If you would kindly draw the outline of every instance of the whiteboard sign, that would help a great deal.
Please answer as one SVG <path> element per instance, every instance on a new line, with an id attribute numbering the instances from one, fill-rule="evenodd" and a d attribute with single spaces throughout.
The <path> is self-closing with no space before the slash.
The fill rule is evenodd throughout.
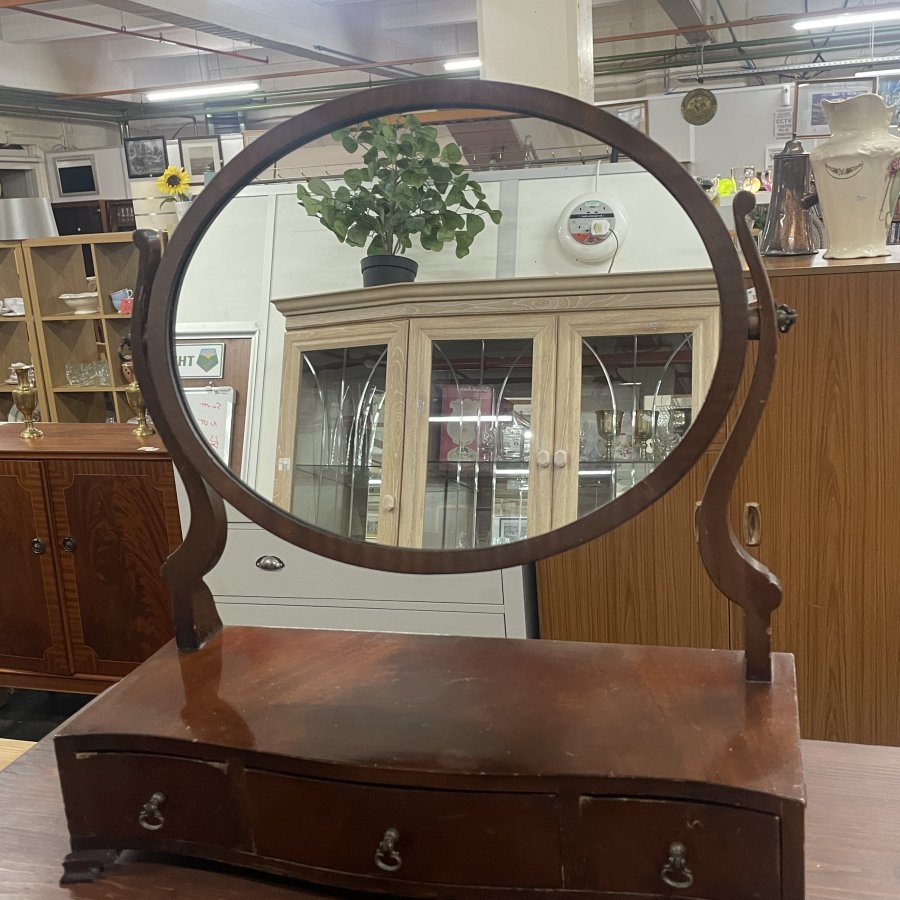
<path id="1" fill-rule="evenodd" d="M 224 342 L 197 343 L 188 343 L 176 342 L 176 358 L 179 377 L 184 378 L 193 378 L 216 379 L 223 377 L 225 346 Z"/>
<path id="2" fill-rule="evenodd" d="M 227 464 L 230 460 L 232 444 L 232 431 L 234 415 L 235 397 L 234 389 L 229 386 L 219 388 L 189 388 L 184 390 L 185 398 L 195 422 L 202 436 L 218 456 Z"/>

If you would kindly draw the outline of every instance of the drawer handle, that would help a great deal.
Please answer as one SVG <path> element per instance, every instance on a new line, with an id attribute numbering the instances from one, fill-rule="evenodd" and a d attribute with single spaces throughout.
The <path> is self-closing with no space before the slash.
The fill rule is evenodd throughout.
<path id="1" fill-rule="evenodd" d="M 756 547 L 760 546 L 761 540 L 761 529 L 762 527 L 760 507 L 758 503 L 753 502 L 744 504 L 743 523 L 743 535 L 745 545 L 749 547 Z"/>
<path id="2" fill-rule="evenodd" d="M 278 556 L 268 555 L 257 558 L 255 565 L 259 568 L 266 571 L 278 571 L 284 568 L 285 564 Z"/>
<path id="3" fill-rule="evenodd" d="M 149 801 L 143 805 L 139 817 L 139 824 L 145 829 L 149 831 L 156 831 L 161 830 L 165 823 L 165 819 L 159 808 L 165 801 L 165 795 L 161 792 L 155 792 L 151 797 Z"/>
<path id="4" fill-rule="evenodd" d="M 44 542 L 39 538 L 34 538 L 31 543 L 32 552 L 36 555 L 40 555 L 44 554 L 46 550 L 46 546 Z"/>
<path id="5" fill-rule="evenodd" d="M 694 878 L 691 870 L 687 863 L 685 844 L 674 842 L 670 845 L 668 859 L 661 872 L 662 881 L 670 887 L 677 889 L 687 889 L 693 886 Z"/>
<path id="6" fill-rule="evenodd" d="M 375 853 L 375 862 L 377 867 L 382 870 L 388 872 L 394 872 L 400 869 L 402 865 L 402 860 L 400 855 L 396 848 L 399 838 L 399 832 L 394 828 L 388 828 L 385 833 Z"/>
<path id="7" fill-rule="evenodd" d="M 62 542 L 62 546 L 65 551 L 70 552 L 74 552 L 77 548 L 77 543 L 74 538 L 70 536 L 66 536 Z"/>

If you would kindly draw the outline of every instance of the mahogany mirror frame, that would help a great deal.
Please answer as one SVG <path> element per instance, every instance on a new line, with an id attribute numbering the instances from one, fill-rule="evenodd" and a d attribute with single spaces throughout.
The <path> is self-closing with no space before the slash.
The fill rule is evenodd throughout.
<path id="1" fill-rule="evenodd" d="M 176 463 L 191 467 L 216 494 L 259 525 L 288 542 L 340 562 L 382 570 L 422 574 L 474 572 L 517 566 L 565 551 L 613 530 L 657 501 L 686 475 L 722 427 L 741 379 L 748 340 L 750 316 L 740 260 L 724 221 L 684 167 L 652 140 L 608 112 L 570 97 L 537 88 L 471 79 L 449 81 L 425 79 L 358 92 L 305 111 L 264 134 L 228 163 L 195 200 L 169 241 L 155 277 L 149 302 L 136 315 L 141 347 L 134 350 L 139 381 L 164 442 Z M 695 226 L 708 253 L 720 299 L 720 352 L 704 404 L 681 442 L 648 477 L 608 504 L 561 528 L 517 542 L 471 550 L 432 550 L 387 546 L 350 540 L 301 521 L 251 489 L 224 464 L 204 440 L 189 411 L 178 380 L 174 337 L 180 288 L 195 251 L 217 215 L 253 178 L 286 154 L 307 143 L 369 118 L 432 109 L 468 109 L 493 110 L 543 118 L 614 146 L 653 175 L 667 189 Z"/>

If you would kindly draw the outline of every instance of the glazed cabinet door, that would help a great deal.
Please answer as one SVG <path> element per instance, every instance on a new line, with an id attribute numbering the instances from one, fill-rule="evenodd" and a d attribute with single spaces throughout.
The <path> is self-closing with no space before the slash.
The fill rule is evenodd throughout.
<path id="1" fill-rule="evenodd" d="M 404 489 L 400 517 L 400 545 L 433 549 L 470 549 L 514 541 L 548 531 L 551 519 L 553 408 L 556 374 L 556 317 L 552 315 L 486 316 L 418 320 L 410 323 L 408 384 L 404 460 Z"/>
<path id="2" fill-rule="evenodd" d="M 180 544 L 181 535 L 172 467 L 169 461 L 95 460 L 48 460 L 46 464 L 55 528 L 56 549 L 64 596 L 64 605 L 76 673 L 124 676 L 174 636 L 171 600 L 159 572 L 167 556 Z"/>
<path id="3" fill-rule="evenodd" d="M 3 563 L 0 579 L 0 668 L 63 675 L 72 674 L 71 662 L 67 653 L 64 627 L 57 586 L 51 529 L 40 462 L 21 460 L 0 460 L 0 545 Z"/>
<path id="4" fill-rule="evenodd" d="M 608 310 L 560 315 L 555 430 L 553 446 L 553 525 L 558 528 L 607 504 L 646 477 L 679 442 L 706 395 L 718 353 L 718 310 L 711 306 L 677 308 Z"/>
<path id="5" fill-rule="evenodd" d="M 408 326 L 404 323 L 381 323 L 327 327 L 290 332 L 286 335 L 282 402 L 280 416 L 274 502 L 307 523 L 348 538 L 397 544 L 403 446 L 403 399 L 405 388 Z"/>

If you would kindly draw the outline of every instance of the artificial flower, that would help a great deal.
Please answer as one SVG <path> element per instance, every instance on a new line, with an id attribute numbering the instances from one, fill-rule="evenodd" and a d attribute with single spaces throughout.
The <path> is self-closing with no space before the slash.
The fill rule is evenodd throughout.
<path id="1" fill-rule="evenodd" d="M 169 166 L 157 180 L 157 187 L 160 192 L 172 199 L 181 200 L 190 200 L 189 190 L 190 186 L 190 176 L 183 167 Z"/>

